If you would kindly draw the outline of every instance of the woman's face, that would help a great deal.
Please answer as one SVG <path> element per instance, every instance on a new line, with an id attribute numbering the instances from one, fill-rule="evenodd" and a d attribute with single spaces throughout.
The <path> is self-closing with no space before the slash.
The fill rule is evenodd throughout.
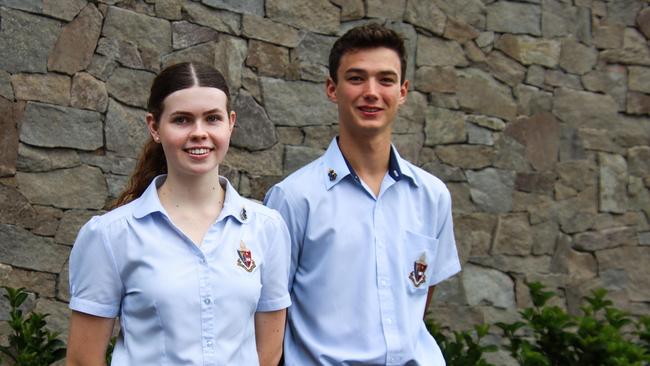
<path id="1" fill-rule="evenodd" d="M 200 175 L 216 171 L 218 174 L 218 166 L 223 160 L 228 149 L 230 138 L 236 117 L 234 111 L 227 112 L 227 97 L 222 90 L 210 87 L 193 87 L 179 90 L 167 96 L 163 102 L 163 112 L 157 123 L 151 114 L 147 114 L 147 125 L 154 140 L 161 143 L 164 151 L 167 162 L 168 173 L 176 175 Z"/>

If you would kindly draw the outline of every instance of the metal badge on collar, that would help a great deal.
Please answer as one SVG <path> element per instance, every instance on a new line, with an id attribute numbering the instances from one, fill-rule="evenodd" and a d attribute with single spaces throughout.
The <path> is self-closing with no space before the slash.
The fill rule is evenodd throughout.
<path id="1" fill-rule="evenodd" d="M 245 207 L 242 207 L 241 211 L 240 212 L 240 219 L 244 221 L 246 221 L 248 217 L 247 215 L 247 211 Z"/>
<path id="2" fill-rule="evenodd" d="M 421 285 L 426 281 L 426 277 L 425 272 L 428 266 L 426 262 L 426 254 L 423 252 L 417 261 L 414 262 L 414 270 L 409 274 L 409 278 L 417 288 Z"/>
<path id="3" fill-rule="evenodd" d="M 328 171 L 328 176 L 330 181 L 332 181 L 336 180 L 337 176 L 337 174 L 334 170 L 330 168 Z"/>
<path id="4" fill-rule="evenodd" d="M 251 252 L 246 246 L 244 242 L 240 240 L 240 249 L 236 251 L 238 254 L 237 265 L 241 267 L 247 271 L 247 272 L 251 272 L 255 269 L 256 265 Z"/>

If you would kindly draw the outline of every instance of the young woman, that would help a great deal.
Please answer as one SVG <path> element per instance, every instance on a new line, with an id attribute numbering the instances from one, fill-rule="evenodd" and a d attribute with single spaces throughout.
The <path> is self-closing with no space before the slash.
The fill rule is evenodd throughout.
<path id="1" fill-rule="evenodd" d="M 119 316 L 121 329 L 111 360 L 114 365 L 277 365 L 281 355 L 286 308 L 291 304 L 287 289 L 290 241 L 286 226 L 277 212 L 241 197 L 218 171 L 227 151 L 236 116 L 230 108 L 230 95 L 223 76 L 211 67 L 195 63 L 183 63 L 166 68 L 156 77 L 151 88 L 146 121 L 152 139 L 147 142 L 127 188 L 118 199 L 115 209 L 103 215 L 92 218 L 80 231 L 70 257 L 71 320 L 68 346 L 67 365 L 102 365 L 115 320 Z"/>

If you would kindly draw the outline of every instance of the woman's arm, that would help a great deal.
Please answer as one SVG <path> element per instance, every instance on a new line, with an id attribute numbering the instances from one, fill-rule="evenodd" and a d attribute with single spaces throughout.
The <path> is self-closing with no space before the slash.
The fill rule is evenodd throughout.
<path id="1" fill-rule="evenodd" d="M 75 366 L 79 365 L 88 366 L 102 366 L 106 364 L 105 357 L 107 348 L 112 332 L 115 320 L 114 318 L 106 318 L 94 316 L 72 310 L 70 320 L 70 324 L 67 351 L 66 366 Z"/>
<path id="2" fill-rule="evenodd" d="M 285 325 L 286 313 L 286 309 L 268 312 L 256 312 L 255 317 L 255 321 L 256 343 L 260 366 L 277 366 L 281 358 Z"/>

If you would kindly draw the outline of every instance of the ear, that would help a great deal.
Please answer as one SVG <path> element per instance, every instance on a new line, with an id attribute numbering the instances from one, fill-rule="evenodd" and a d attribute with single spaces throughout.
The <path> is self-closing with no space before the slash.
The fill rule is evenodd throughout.
<path id="1" fill-rule="evenodd" d="M 405 80 L 400 87 L 400 92 L 399 103 L 400 105 L 405 103 L 406 101 L 407 93 L 408 95 L 409 80 Z"/>
<path id="2" fill-rule="evenodd" d="M 336 90 L 336 84 L 332 79 L 331 77 L 328 77 L 326 81 L 326 93 L 329 100 L 334 103 L 337 103 Z"/>
<path id="3" fill-rule="evenodd" d="M 150 133 L 150 134 L 155 142 L 160 142 L 158 127 L 158 124 L 154 117 L 152 113 L 147 113 L 145 118 L 146 118 L 147 127 Z"/>
<path id="4" fill-rule="evenodd" d="M 229 115 L 229 128 L 232 133 L 232 131 L 235 125 L 236 121 L 236 113 L 235 111 L 231 111 Z"/>

